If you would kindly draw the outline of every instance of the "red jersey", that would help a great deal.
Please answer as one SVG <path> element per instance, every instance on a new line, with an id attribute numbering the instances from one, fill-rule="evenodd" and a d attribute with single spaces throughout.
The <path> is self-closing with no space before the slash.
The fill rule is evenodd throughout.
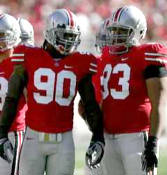
<path id="1" fill-rule="evenodd" d="M 12 59 L 12 61 L 17 63 L 22 63 L 24 66 L 28 75 L 28 81 L 27 88 L 28 98 L 27 100 L 28 110 L 26 114 L 26 125 L 33 129 L 41 132 L 52 133 L 66 132 L 67 131 L 72 130 L 73 124 L 73 111 L 74 99 L 76 95 L 77 90 L 79 81 L 88 74 L 93 73 L 97 71 L 96 58 L 92 55 L 76 53 L 67 56 L 63 59 L 57 60 L 53 58 L 46 52 L 42 49 L 38 48 L 18 47 L 16 54 Z"/>
<path id="2" fill-rule="evenodd" d="M 8 87 L 8 81 L 13 71 L 13 66 L 10 60 L 11 59 L 6 59 L 1 63 L 0 64 L 0 113 L 2 112 L 3 104 L 4 104 L 7 91 Z M 25 113 L 27 109 L 26 102 L 24 96 L 22 95 L 19 101 L 19 103 L 15 119 L 11 126 L 10 131 L 20 131 L 25 129 Z"/>
<path id="3" fill-rule="evenodd" d="M 102 56 L 102 62 L 99 69 L 101 70 L 102 74 L 101 81 L 103 97 L 103 103 L 102 107 L 104 116 L 104 123 L 105 131 L 112 134 L 123 133 L 139 132 L 149 130 L 151 105 L 147 92 L 144 74 L 146 68 L 151 65 L 155 65 L 166 66 L 167 61 L 165 57 L 167 54 L 167 49 L 163 46 L 159 44 L 147 44 L 131 48 L 128 53 L 121 55 L 113 55 L 109 54 L 108 48 L 105 49 Z"/>

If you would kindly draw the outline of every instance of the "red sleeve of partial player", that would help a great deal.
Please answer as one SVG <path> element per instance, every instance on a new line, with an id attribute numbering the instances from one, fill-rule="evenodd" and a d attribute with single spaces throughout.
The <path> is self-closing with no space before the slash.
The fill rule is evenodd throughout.
<path id="1" fill-rule="evenodd" d="M 19 46 L 14 49 L 14 52 L 11 58 L 10 58 L 13 65 L 13 66 L 17 65 L 21 65 L 20 64 L 24 66 L 25 68 L 26 66 L 26 52 L 28 52 L 29 47 L 28 47 L 24 45 L 21 45 Z"/>
<path id="2" fill-rule="evenodd" d="M 146 67 L 150 65 L 155 65 L 165 67 L 167 70 L 167 48 L 161 44 L 150 44 L 150 46 L 149 44 L 147 48 L 146 46 L 145 55 L 145 59 L 144 57 L 145 61 Z"/>
<path id="3" fill-rule="evenodd" d="M 78 56 L 78 68 L 80 72 L 83 76 L 89 74 L 93 74 L 97 73 L 97 62 L 96 57 L 91 54 L 82 54 L 78 53 L 77 58 Z"/>
<path id="4" fill-rule="evenodd" d="M 17 64 L 23 63 L 24 61 L 24 56 L 26 49 L 27 48 L 23 45 L 19 46 L 14 49 L 14 52 L 11 60 L 14 65 Z"/>

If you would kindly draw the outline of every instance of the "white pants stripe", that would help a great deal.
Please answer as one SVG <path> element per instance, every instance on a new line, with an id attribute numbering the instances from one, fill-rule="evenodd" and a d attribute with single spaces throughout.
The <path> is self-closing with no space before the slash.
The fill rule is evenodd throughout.
<path id="1" fill-rule="evenodd" d="M 18 161 L 21 147 L 23 140 L 24 135 L 24 131 L 20 131 L 16 132 L 10 132 L 8 133 L 8 137 L 10 141 L 11 142 L 14 149 L 14 154 L 12 163 L 9 164 L 8 162 L 1 158 L 0 159 L 0 175 L 18 175 Z"/>
<path id="2" fill-rule="evenodd" d="M 24 131 L 18 131 L 16 132 L 15 133 L 15 141 L 14 152 L 14 156 L 12 166 L 11 175 L 18 175 L 18 166 L 20 155 L 20 153 L 24 137 Z"/>

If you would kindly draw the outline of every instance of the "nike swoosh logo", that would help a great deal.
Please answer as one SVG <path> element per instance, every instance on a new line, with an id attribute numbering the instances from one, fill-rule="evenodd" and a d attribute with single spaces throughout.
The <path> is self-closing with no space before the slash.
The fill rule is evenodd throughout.
<path id="1" fill-rule="evenodd" d="M 34 140 L 34 138 L 28 137 L 26 137 L 26 140 Z"/>
<path id="2" fill-rule="evenodd" d="M 124 57 L 126 58 L 121 58 L 122 61 L 124 61 L 128 59 L 128 57 Z"/>
<path id="3" fill-rule="evenodd" d="M 74 68 L 72 66 L 64 65 L 64 68 L 69 69 Z"/>

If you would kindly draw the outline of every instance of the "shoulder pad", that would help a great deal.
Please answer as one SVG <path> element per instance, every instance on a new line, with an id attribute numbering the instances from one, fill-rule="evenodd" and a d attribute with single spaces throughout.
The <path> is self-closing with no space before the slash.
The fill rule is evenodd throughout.
<path id="1" fill-rule="evenodd" d="M 147 48 L 145 49 L 149 51 L 150 49 L 150 51 L 159 52 L 163 49 L 165 49 L 165 46 L 163 44 L 157 43 L 151 43 L 144 46 Z"/>

